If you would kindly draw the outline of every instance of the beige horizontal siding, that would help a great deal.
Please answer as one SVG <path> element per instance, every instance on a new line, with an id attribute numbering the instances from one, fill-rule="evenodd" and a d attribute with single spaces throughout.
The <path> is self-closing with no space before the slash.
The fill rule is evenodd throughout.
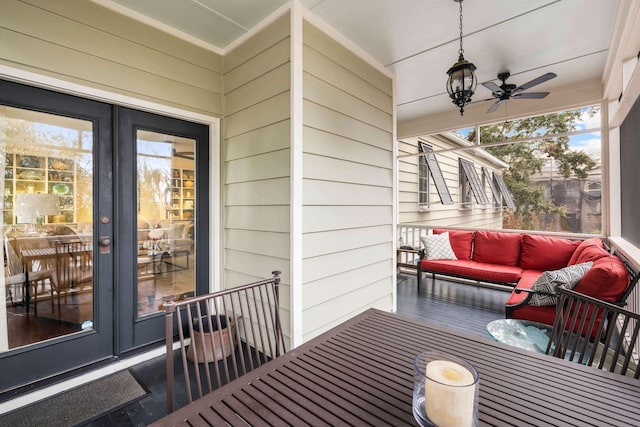
<path id="1" fill-rule="evenodd" d="M 383 244 L 392 241 L 392 227 L 388 225 L 361 227 L 353 229 L 325 231 L 316 233 L 305 233 L 303 236 L 303 256 L 305 259 L 323 255 L 349 251 L 355 249 Z"/>
<path id="2" fill-rule="evenodd" d="M 303 217 L 306 219 L 303 223 L 303 233 L 313 233 L 314 232 L 356 228 L 390 224 L 392 223 L 392 206 L 303 206 Z"/>
<path id="3" fill-rule="evenodd" d="M 245 273 L 254 276 L 261 276 L 268 277 L 272 271 L 278 270 L 283 272 L 282 279 L 285 283 L 289 283 L 289 279 L 288 270 L 283 269 L 289 265 L 288 259 L 284 258 L 280 258 L 270 255 L 264 255 L 253 253 L 241 252 L 233 250 L 226 250 L 225 268 L 228 270 Z"/>
<path id="4" fill-rule="evenodd" d="M 232 229 L 278 232 L 288 233 L 290 221 L 289 206 L 226 206 L 226 215 L 225 228 Z"/>
<path id="5" fill-rule="evenodd" d="M 320 53 L 330 60 L 360 77 L 388 95 L 392 95 L 392 83 L 390 79 L 340 44 L 323 33 L 320 29 L 305 21 L 304 24 L 304 39 L 303 44 Z M 385 102 L 380 103 L 385 105 Z"/>
<path id="6" fill-rule="evenodd" d="M 237 67 L 255 57 L 260 55 L 274 45 L 288 37 L 290 33 L 290 14 L 286 13 L 271 24 L 242 44 L 226 54 L 224 58 L 224 68 L 226 73 L 233 70 Z"/>
<path id="7" fill-rule="evenodd" d="M 200 113 L 219 116 L 223 114 L 222 85 L 219 55 L 177 39 L 136 21 L 129 19 L 90 2 L 56 2 L 32 0 L 25 2 L 5 0 L 0 15 L 0 63 L 51 76 L 67 81 Z M 154 42 L 155 37 L 165 43 Z"/>
<path id="8" fill-rule="evenodd" d="M 303 336 L 308 339 L 344 318 L 374 305 L 385 310 L 391 309 L 394 280 L 392 241 L 393 213 L 393 104 L 391 95 L 392 81 L 312 25 L 304 22 L 303 83 L 304 112 L 303 196 Z"/>
<path id="9" fill-rule="evenodd" d="M 386 149 L 390 151 L 389 141 L 392 136 L 392 129 L 383 130 L 339 113 L 328 108 L 309 101 L 305 100 L 303 105 L 304 115 L 304 125 L 313 128 L 318 129 L 341 136 L 345 138 L 375 146 L 382 149 Z"/>
<path id="10" fill-rule="evenodd" d="M 360 289 L 378 281 L 380 277 L 384 277 L 388 272 L 392 262 L 388 259 L 383 261 L 374 263 L 342 273 L 337 274 L 336 276 L 324 277 L 318 280 L 305 283 L 303 298 L 304 298 L 303 305 L 310 308 L 329 301 L 337 294 L 354 292 Z"/>
<path id="11" fill-rule="evenodd" d="M 349 293 L 342 294 L 339 298 L 317 305 L 306 310 L 303 316 L 303 321 L 309 331 L 305 336 L 306 339 L 310 339 L 363 311 L 369 308 L 376 308 L 388 311 L 388 308 L 391 304 L 391 295 L 388 291 L 388 281 L 393 278 L 385 278 Z M 327 313 L 331 313 L 331 319 L 327 322 Z"/>
<path id="12" fill-rule="evenodd" d="M 229 138 L 267 126 L 290 118 L 290 96 L 289 91 L 255 104 L 250 104 L 250 106 L 226 117 L 224 129 L 226 138 Z"/>
<path id="13" fill-rule="evenodd" d="M 229 184 L 243 182 L 276 178 L 289 177 L 289 165 L 290 157 L 289 150 L 285 149 L 244 158 L 228 161 L 225 177 L 225 183 Z"/>
<path id="14" fill-rule="evenodd" d="M 255 78 L 246 84 L 230 92 L 225 93 L 225 114 L 230 115 L 250 106 L 246 101 L 250 99 L 253 105 L 288 91 L 290 87 L 290 64 L 287 62 L 272 70 Z"/>
<path id="15" fill-rule="evenodd" d="M 351 94 L 333 86 L 309 74 L 305 73 L 303 77 L 304 91 L 304 98 L 309 101 L 318 104 L 349 117 L 383 130 L 392 128 L 392 115 L 377 108 L 359 99 Z"/>
<path id="16" fill-rule="evenodd" d="M 252 205 L 288 205 L 290 201 L 289 197 L 290 179 L 288 177 L 263 180 L 254 180 L 236 183 L 227 185 L 227 194 L 226 203 L 228 206 L 235 205 L 233 206 L 243 205 L 247 206 Z"/>
<path id="17" fill-rule="evenodd" d="M 389 262 L 389 267 L 392 265 L 388 253 L 391 249 L 391 242 L 386 242 L 377 245 L 359 248 L 347 251 L 307 258 L 303 260 L 303 280 L 305 288 L 308 283 L 338 275 L 353 270 L 369 265 L 382 262 Z M 340 294 L 338 292 L 334 297 Z M 391 272 L 390 269 L 387 274 Z M 334 277 L 333 279 L 338 280 Z"/>
<path id="18" fill-rule="evenodd" d="M 170 34 L 145 25 L 136 20 L 127 17 L 89 1 L 62 1 L 40 0 L 2 0 L 3 12 L 9 14 L 5 6 L 10 2 L 32 5 L 34 9 L 40 9 L 65 18 L 72 23 L 79 23 L 96 29 L 124 40 L 129 40 L 153 50 L 161 52 L 171 52 L 171 55 L 184 61 L 222 74 L 222 57 L 218 55 L 202 55 L 210 52 L 200 47 L 176 37 Z M 18 16 L 26 17 L 25 24 L 33 24 L 31 16 L 18 14 Z M 70 37 L 74 38 L 74 33 L 70 32 Z"/>
<path id="19" fill-rule="evenodd" d="M 307 206 L 318 205 L 337 206 L 360 205 L 367 206 L 382 205 L 384 206 L 392 195 L 392 189 L 387 187 L 380 187 L 368 185 L 362 185 L 339 182 L 312 180 L 304 180 L 303 187 L 303 203 Z"/>
<path id="20" fill-rule="evenodd" d="M 227 161 L 235 160 L 256 155 L 290 148 L 290 121 L 288 119 L 229 138 L 225 139 L 225 157 Z"/>
<path id="21" fill-rule="evenodd" d="M 224 79 L 225 93 L 230 93 L 242 86 L 259 77 L 276 69 L 289 62 L 290 42 L 288 37 L 258 55 L 252 58 L 233 69 L 225 73 Z"/>
<path id="22" fill-rule="evenodd" d="M 303 50 L 304 60 L 304 72 L 330 85 L 350 94 L 354 97 L 361 100 L 377 109 L 380 109 L 390 115 L 392 114 L 393 108 L 390 95 L 372 85 L 361 77 L 346 69 L 308 46 L 304 46 Z"/>
<path id="23" fill-rule="evenodd" d="M 335 156 L 336 153 L 340 153 L 340 159 L 358 163 L 390 169 L 393 164 L 393 156 L 391 150 L 372 146 L 364 142 L 352 140 L 341 136 L 318 129 L 309 127 L 305 127 L 303 131 L 304 143 L 304 152 L 327 157 Z"/>
<path id="24" fill-rule="evenodd" d="M 327 157 L 310 154 L 304 154 L 304 179 L 331 180 L 359 184 L 378 186 L 391 187 L 393 183 L 392 171 L 389 169 L 371 166 L 361 163 L 356 163 L 345 160 L 337 159 L 338 153 L 333 157 Z"/>
<path id="25" fill-rule="evenodd" d="M 283 330 L 287 339 L 291 334 L 291 289 L 290 264 L 290 168 L 290 88 L 291 74 L 290 59 L 289 14 L 286 14 L 223 57 L 225 100 L 225 116 L 223 122 L 223 172 L 224 286 L 228 287 L 268 277 L 273 270 L 281 270 L 280 302 Z"/>
<path id="26" fill-rule="evenodd" d="M 289 233 L 282 233 L 262 231 L 232 229 L 227 231 L 226 236 L 227 240 L 226 249 L 247 253 L 247 257 L 254 253 L 262 255 L 267 255 L 283 259 L 288 259 L 289 255 L 290 241 Z"/>

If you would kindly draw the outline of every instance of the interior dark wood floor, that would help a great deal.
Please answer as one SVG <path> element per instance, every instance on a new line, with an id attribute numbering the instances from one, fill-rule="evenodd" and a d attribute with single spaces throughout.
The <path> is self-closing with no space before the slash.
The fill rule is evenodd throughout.
<path id="1" fill-rule="evenodd" d="M 508 297 L 508 292 L 440 280 L 432 281 L 431 278 L 423 280 L 420 291 L 417 287 L 415 273 L 411 274 L 399 274 L 397 282 L 397 313 L 403 315 L 440 324 L 482 337 L 487 337 L 486 324 L 490 321 L 504 317 L 504 304 Z M 127 406 L 103 415 L 85 425 L 90 427 L 105 426 L 144 426 L 166 415 L 165 358 L 161 356 L 130 368 L 130 370 L 150 393 L 140 400 Z M 184 400 L 186 396 L 177 395 L 177 400 Z M 176 393 L 180 393 L 179 388 Z"/>

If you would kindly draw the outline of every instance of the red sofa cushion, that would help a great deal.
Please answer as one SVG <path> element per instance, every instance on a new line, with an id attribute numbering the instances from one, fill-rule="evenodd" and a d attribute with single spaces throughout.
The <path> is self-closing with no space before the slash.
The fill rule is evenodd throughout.
<path id="1" fill-rule="evenodd" d="M 471 278 L 476 280 L 503 283 L 514 283 L 518 281 L 522 273 L 522 269 L 519 267 L 484 263 L 468 260 L 422 260 L 420 264 L 421 270 L 425 271 Z"/>
<path id="2" fill-rule="evenodd" d="M 445 229 L 437 229 L 433 229 L 433 234 L 440 234 L 445 232 L 449 232 L 449 240 L 454 253 L 459 260 L 470 260 L 472 252 L 472 245 L 474 232 L 472 231 L 451 230 Z"/>
<path id="3" fill-rule="evenodd" d="M 542 323 L 553 326 L 555 320 L 556 310 L 556 306 L 533 306 L 526 304 L 523 306 L 513 309 L 511 313 L 511 318 L 515 319 L 528 320 Z"/>
<path id="4" fill-rule="evenodd" d="M 576 249 L 581 243 L 580 241 L 573 241 L 566 239 L 536 235 L 523 234 L 522 239 L 522 248 L 520 258 L 520 267 L 524 269 L 541 270 L 539 271 L 557 270 L 567 266 L 569 261 Z"/>
<path id="5" fill-rule="evenodd" d="M 532 284 L 539 278 L 543 271 L 532 270 L 524 270 L 522 273 L 516 289 L 531 289 Z M 506 303 L 506 306 L 512 306 L 517 305 L 521 303 L 526 299 L 528 294 L 525 292 L 517 293 L 513 291 L 510 296 Z"/>
<path id="6" fill-rule="evenodd" d="M 610 302 L 615 302 L 620 298 L 627 288 L 630 281 L 630 277 L 628 272 L 622 261 L 614 255 L 607 255 L 595 260 L 592 267 L 578 283 L 574 289 L 577 292 Z"/>
<path id="7" fill-rule="evenodd" d="M 569 261 L 567 265 L 573 265 L 579 263 L 590 261 L 594 261 L 598 258 L 590 258 L 590 256 L 586 256 L 582 257 L 582 253 L 588 248 L 592 248 L 590 252 L 593 256 L 593 254 L 597 253 L 597 249 L 599 248 L 604 250 L 604 245 L 601 239 L 597 238 L 592 238 L 582 241 L 580 244 L 575 250 Z M 596 252 L 592 252 L 595 250 Z M 606 249 L 604 252 L 606 253 Z"/>
<path id="8" fill-rule="evenodd" d="M 521 247 L 522 234 L 517 234 L 487 231 L 476 231 L 474 237 L 473 260 L 482 263 L 497 264 L 503 266 L 518 266 L 519 262 Z"/>
<path id="9" fill-rule="evenodd" d="M 525 320 L 535 321 L 549 325 L 553 325 L 555 318 L 556 306 L 531 306 L 527 304 L 520 307 L 511 309 L 511 318 Z M 516 289 L 530 289 L 533 284 L 542 273 L 542 271 L 530 270 L 524 270 Z M 528 296 L 527 292 L 516 293 L 514 289 L 506 303 L 507 307 L 518 305 L 523 303 Z"/>

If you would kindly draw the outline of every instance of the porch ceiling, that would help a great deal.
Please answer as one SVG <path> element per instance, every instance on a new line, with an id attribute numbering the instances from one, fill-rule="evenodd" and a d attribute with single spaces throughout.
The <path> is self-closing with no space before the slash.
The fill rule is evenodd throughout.
<path id="1" fill-rule="evenodd" d="M 530 0 L 524 1 L 502 0 L 468 0 L 463 3 L 465 57 L 476 65 L 479 83 L 495 79 L 498 72 L 511 71 L 510 82 L 519 85 L 547 72 L 554 72 L 559 76 L 529 91 L 549 91 L 552 95 L 544 100 L 515 100 L 505 103 L 509 113 L 526 114 L 554 108 L 560 102 L 569 105 L 602 98 L 603 78 L 609 53 L 619 0 Z M 505 119 L 507 111 L 503 105 L 493 114 L 484 113 L 493 102 L 489 101 L 470 106 L 462 119 L 445 91 L 446 71 L 457 60 L 458 42 L 458 3 L 447 0 L 301 0 L 301 4 L 396 74 L 396 97 L 398 120 L 410 122 L 422 117 L 435 117 L 447 127 L 462 127 L 467 124 Z M 275 11 L 289 3 L 284 0 L 93 0 L 104 5 L 114 7 L 121 12 L 163 26 L 221 53 Z M 473 99 L 480 100 L 492 97 L 490 91 L 479 84 Z"/>

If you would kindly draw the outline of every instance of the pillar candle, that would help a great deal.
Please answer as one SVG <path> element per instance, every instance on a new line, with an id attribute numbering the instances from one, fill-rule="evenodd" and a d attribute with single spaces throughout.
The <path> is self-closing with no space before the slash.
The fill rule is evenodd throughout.
<path id="1" fill-rule="evenodd" d="M 475 390 L 477 386 L 473 375 L 468 369 L 457 363 L 447 360 L 434 360 L 426 364 L 425 393 L 425 408 L 428 418 L 439 427 L 465 427 L 473 425 Z"/>

